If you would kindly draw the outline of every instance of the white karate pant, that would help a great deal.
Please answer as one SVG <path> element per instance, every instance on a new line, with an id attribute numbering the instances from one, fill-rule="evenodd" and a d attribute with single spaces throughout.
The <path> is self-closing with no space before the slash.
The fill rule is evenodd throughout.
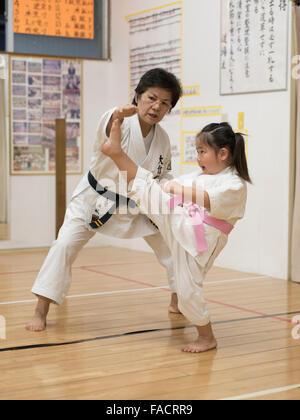
<path id="1" fill-rule="evenodd" d="M 37 277 L 31 291 L 35 294 L 45 297 L 60 305 L 66 296 L 70 286 L 72 277 L 71 274 L 72 265 L 79 252 L 83 247 L 96 233 L 87 229 L 86 224 L 85 213 L 82 209 L 84 198 L 79 196 L 72 199 L 67 209 L 64 221 L 57 238 L 53 243 Z M 159 261 L 166 269 L 169 286 L 172 292 L 176 292 L 173 268 L 173 263 L 170 251 L 163 239 L 160 233 L 144 237 L 145 240 L 155 253 Z"/>
<path id="2" fill-rule="evenodd" d="M 129 196 L 136 202 L 138 206 L 158 227 L 163 237 L 171 252 L 174 266 L 175 285 L 178 297 L 179 304 L 179 308 L 185 317 L 192 323 L 197 326 L 206 326 L 210 321 L 210 314 L 207 305 L 203 296 L 203 283 L 206 272 L 206 267 L 201 266 L 197 261 L 197 249 L 193 227 L 191 220 L 184 212 L 183 208 L 178 208 L 178 213 L 169 210 L 168 203 L 170 200 L 170 195 L 163 192 L 159 185 L 153 179 L 151 173 L 139 167 L 137 176 L 130 191 Z M 185 250 L 190 248 L 195 256 Z M 183 246 L 184 242 L 189 245 Z"/>

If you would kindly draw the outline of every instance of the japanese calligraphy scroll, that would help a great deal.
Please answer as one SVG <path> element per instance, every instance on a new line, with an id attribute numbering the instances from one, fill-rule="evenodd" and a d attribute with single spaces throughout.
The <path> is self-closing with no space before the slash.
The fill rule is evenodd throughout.
<path id="1" fill-rule="evenodd" d="M 289 0 L 222 0 L 221 46 L 220 57 L 220 94 L 227 94 L 280 90 L 285 90 L 287 86 L 288 52 Z"/>

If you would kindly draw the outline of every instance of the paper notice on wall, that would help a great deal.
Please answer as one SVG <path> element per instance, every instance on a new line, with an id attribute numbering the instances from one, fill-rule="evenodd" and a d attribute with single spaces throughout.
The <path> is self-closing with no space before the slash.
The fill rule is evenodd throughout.
<path id="1" fill-rule="evenodd" d="M 220 94 L 228 94 L 276 90 L 283 90 L 287 88 L 288 55 L 289 0 L 222 0 L 222 17 L 221 40 L 220 67 L 221 85 Z"/>
<path id="2" fill-rule="evenodd" d="M 159 67 L 171 72 L 181 79 L 181 32 L 182 2 L 174 2 L 174 3 L 162 6 L 149 10 L 137 13 L 127 16 L 127 20 L 129 24 L 130 44 L 129 62 L 130 70 L 130 98 L 133 98 L 135 89 L 142 75 L 150 69 Z"/>
<path id="3" fill-rule="evenodd" d="M 196 85 L 192 86 L 183 86 L 182 91 L 183 89 L 183 95 L 184 97 L 191 96 L 200 96 L 200 87 L 199 85 Z"/>
<path id="4" fill-rule="evenodd" d="M 222 114 L 222 106 L 207 106 L 203 107 L 183 107 L 181 111 L 182 111 L 182 118 L 204 117 L 214 116 L 218 116 Z"/>
<path id="5" fill-rule="evenodd" d="M 196 136 L 198 132 L 196 131 L 193 131 L 189 132 L 183 132 L 183 163 L 186 164 L 197 164 L 197 159 L 196 140 Z"/>

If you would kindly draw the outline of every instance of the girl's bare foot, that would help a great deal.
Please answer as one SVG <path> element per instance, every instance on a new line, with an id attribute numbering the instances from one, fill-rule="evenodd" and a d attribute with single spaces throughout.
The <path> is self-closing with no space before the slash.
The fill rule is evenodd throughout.
<path id="1" fill-rule="evenodd" d="M 217 342 L 214 336 L 212 328 L 211 323 L 208 324 L 204 326 L 196 326 L 197 332 L 198 332 L 198 336 L 197 340 L 187 345 L 183 346 L 181 350 L 184 352 L 196 353 L 200 353 L 208 351 L 216 348 L 217 346 Z"/>
<path id="2" fill-rule="evenodd" d="M 46 321 L 47 315 L 49 311 L 49 307 L 51 302 L 52 301 L 48 299 L 41 296 L 38 296 L 38 303 L 35 312 L 34 316 L 30 322 L 26 325 L 26 329 L 30 331 L 38 332 L 42 331 L 46 329 Z"/>
<path id="3" fill-rule="evenodd" d="M 181 350 L 184 352 L 196 353 L 200 353 L 208 351 L 216 348 L 217 347 L 217 343 L 215 339 L 208 339 L 205 337 L 199 337 L 196 341 L 189 344 L 185 346 L 183 346 Z"/>
<path id="4" fill-rule="evenodd" d="M 121 130 L 120 126 L 121 126 L 119 119 L 115 119 L 112 124 L 110 135 L 109 139 L 104 143 L 101 149 L 102 153 L 112 158 L 112 157 L 121 153 L 122 152 L 121 143 Z"/>
<path id="5" fill-rule="evenodd" d="M 176 293 L 172 293 L 171 297 L 171 301 L 168 309 L 169 311 L 169 313 L 181 314 L 181 311 L 179 310 L 178 303 L 178 298 Z"/>

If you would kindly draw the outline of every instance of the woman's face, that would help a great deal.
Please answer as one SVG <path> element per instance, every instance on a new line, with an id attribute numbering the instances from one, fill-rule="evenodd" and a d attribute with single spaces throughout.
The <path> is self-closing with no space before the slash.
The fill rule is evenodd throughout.
<path id="1" fill-rule="evenodd" d="M 159 123 L 170 109 L 171 109 L 172 105 L 172 95 L 169 90 L 158 87 L 152 87 L 147 89 L 143 94 L 135 98 L 137 103 L 139 119 L 143 133 L 148 130 L 149 132 L 153 125 Z"/>

